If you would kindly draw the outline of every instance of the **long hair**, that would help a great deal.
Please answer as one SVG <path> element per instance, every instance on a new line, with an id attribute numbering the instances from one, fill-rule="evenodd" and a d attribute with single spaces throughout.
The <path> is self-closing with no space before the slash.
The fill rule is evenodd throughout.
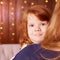
<path id="1" fill-rule="evenodd" d="M 58 47 L 60 48 L 60 0 L 58 0 L 58 1 L 55 7 L 52 17 L 50 21 L 50 24 L 48 28 L 47 27 L 47 31 L 45 37 L 45 38 L 42 42 L 42 46 L 49 49 L 50 48 L 51 48 L 55 47 L 53 48 Z"/>
<path id="2" fill-rule="evenodd" d="M 32 42 L 28 36 L 27 29 L 27 17 L 29 13 L 34 13 L 32 14 L 36 15 L 37 18 L 39 18 L 39 20 L 45 21 L 49 22 L 49 21 L 51 17 L 51 12 L 47 7 L 39 5 L 35 5 L 35 6 L 30 7 L 26 9 L 23 13 L 21 22 L 20 23 L 20 39 L 19 40 L 21 45 L 26 44 L 24 43 L 29 44 L 33 43 Z"/>

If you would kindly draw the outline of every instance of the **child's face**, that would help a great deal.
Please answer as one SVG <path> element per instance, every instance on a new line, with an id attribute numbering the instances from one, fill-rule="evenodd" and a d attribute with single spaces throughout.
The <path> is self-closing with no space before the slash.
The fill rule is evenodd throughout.
<path id="1" fill-rule="evenodd" d="M 37 44 L 41 42 L 44 38 L 48 24 L 47 21 L 42 21 L 37 18 L 34 14 L 29 13 L 27 19 L 27 27 L 28 35 L 32 42 Z"/>

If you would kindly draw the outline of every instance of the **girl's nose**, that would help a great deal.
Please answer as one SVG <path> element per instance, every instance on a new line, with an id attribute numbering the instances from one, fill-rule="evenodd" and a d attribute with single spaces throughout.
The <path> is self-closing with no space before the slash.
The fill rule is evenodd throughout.
<path id="1" fill-rule="evenodd" d="M 38 25 L 35 29 L 35 31 L 41 31 L 40 25 L 39 27 Z"/>

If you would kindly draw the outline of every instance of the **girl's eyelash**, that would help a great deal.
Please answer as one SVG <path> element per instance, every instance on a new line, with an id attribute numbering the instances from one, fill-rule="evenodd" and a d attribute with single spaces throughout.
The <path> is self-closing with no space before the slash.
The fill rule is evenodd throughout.
<path id="1" fill-rule="evenodd" d="M 42 23 L 42 25 L 45 25 L 47 23 Z"/>
<path id="2" fill-rule="evenodd" d="M 42 25 L 45 25 L 43 22 Z"/>
<path id="3" fill-rule="evenodd" d="M 35 26 L 32 24 L 28 26 L 33 26 L 31 27 Z"/>

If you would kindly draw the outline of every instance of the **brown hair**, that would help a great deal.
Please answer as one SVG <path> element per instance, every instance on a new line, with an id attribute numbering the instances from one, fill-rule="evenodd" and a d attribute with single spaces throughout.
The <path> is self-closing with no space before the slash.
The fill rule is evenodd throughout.
<path id="1" fill-rule="evenodd" d="M 42 46 L 49 49 L 55 47 L 53 48 L 58 47 L 60 48 L 60 0 L 58 0 L 58 1 L 55 7 L 51 20 L 49 27 L 47 28 L 47 32 L 45 36 L 45 40 L 42 41 Z"/>
<path id="2" fill-rule="evenodd" d="M 33 42 L 29 39 L 28 35 L 27 30 L 27 15 L 30 13 L 32 13 L 38 17 L 39 19 L 40 20 L 49 22 L 49 21 L 51 17 L 51 12 L 47 7 L 39 5 L 35 5 L 35 6 L 30 7 L 26 9 L 23 13 L 21 22 L 20 23 L 21 27 L 20 25 L 20 39 L 19 40 L 21 45 L 25 44 L 23 43 L 30 44 Z"/>

